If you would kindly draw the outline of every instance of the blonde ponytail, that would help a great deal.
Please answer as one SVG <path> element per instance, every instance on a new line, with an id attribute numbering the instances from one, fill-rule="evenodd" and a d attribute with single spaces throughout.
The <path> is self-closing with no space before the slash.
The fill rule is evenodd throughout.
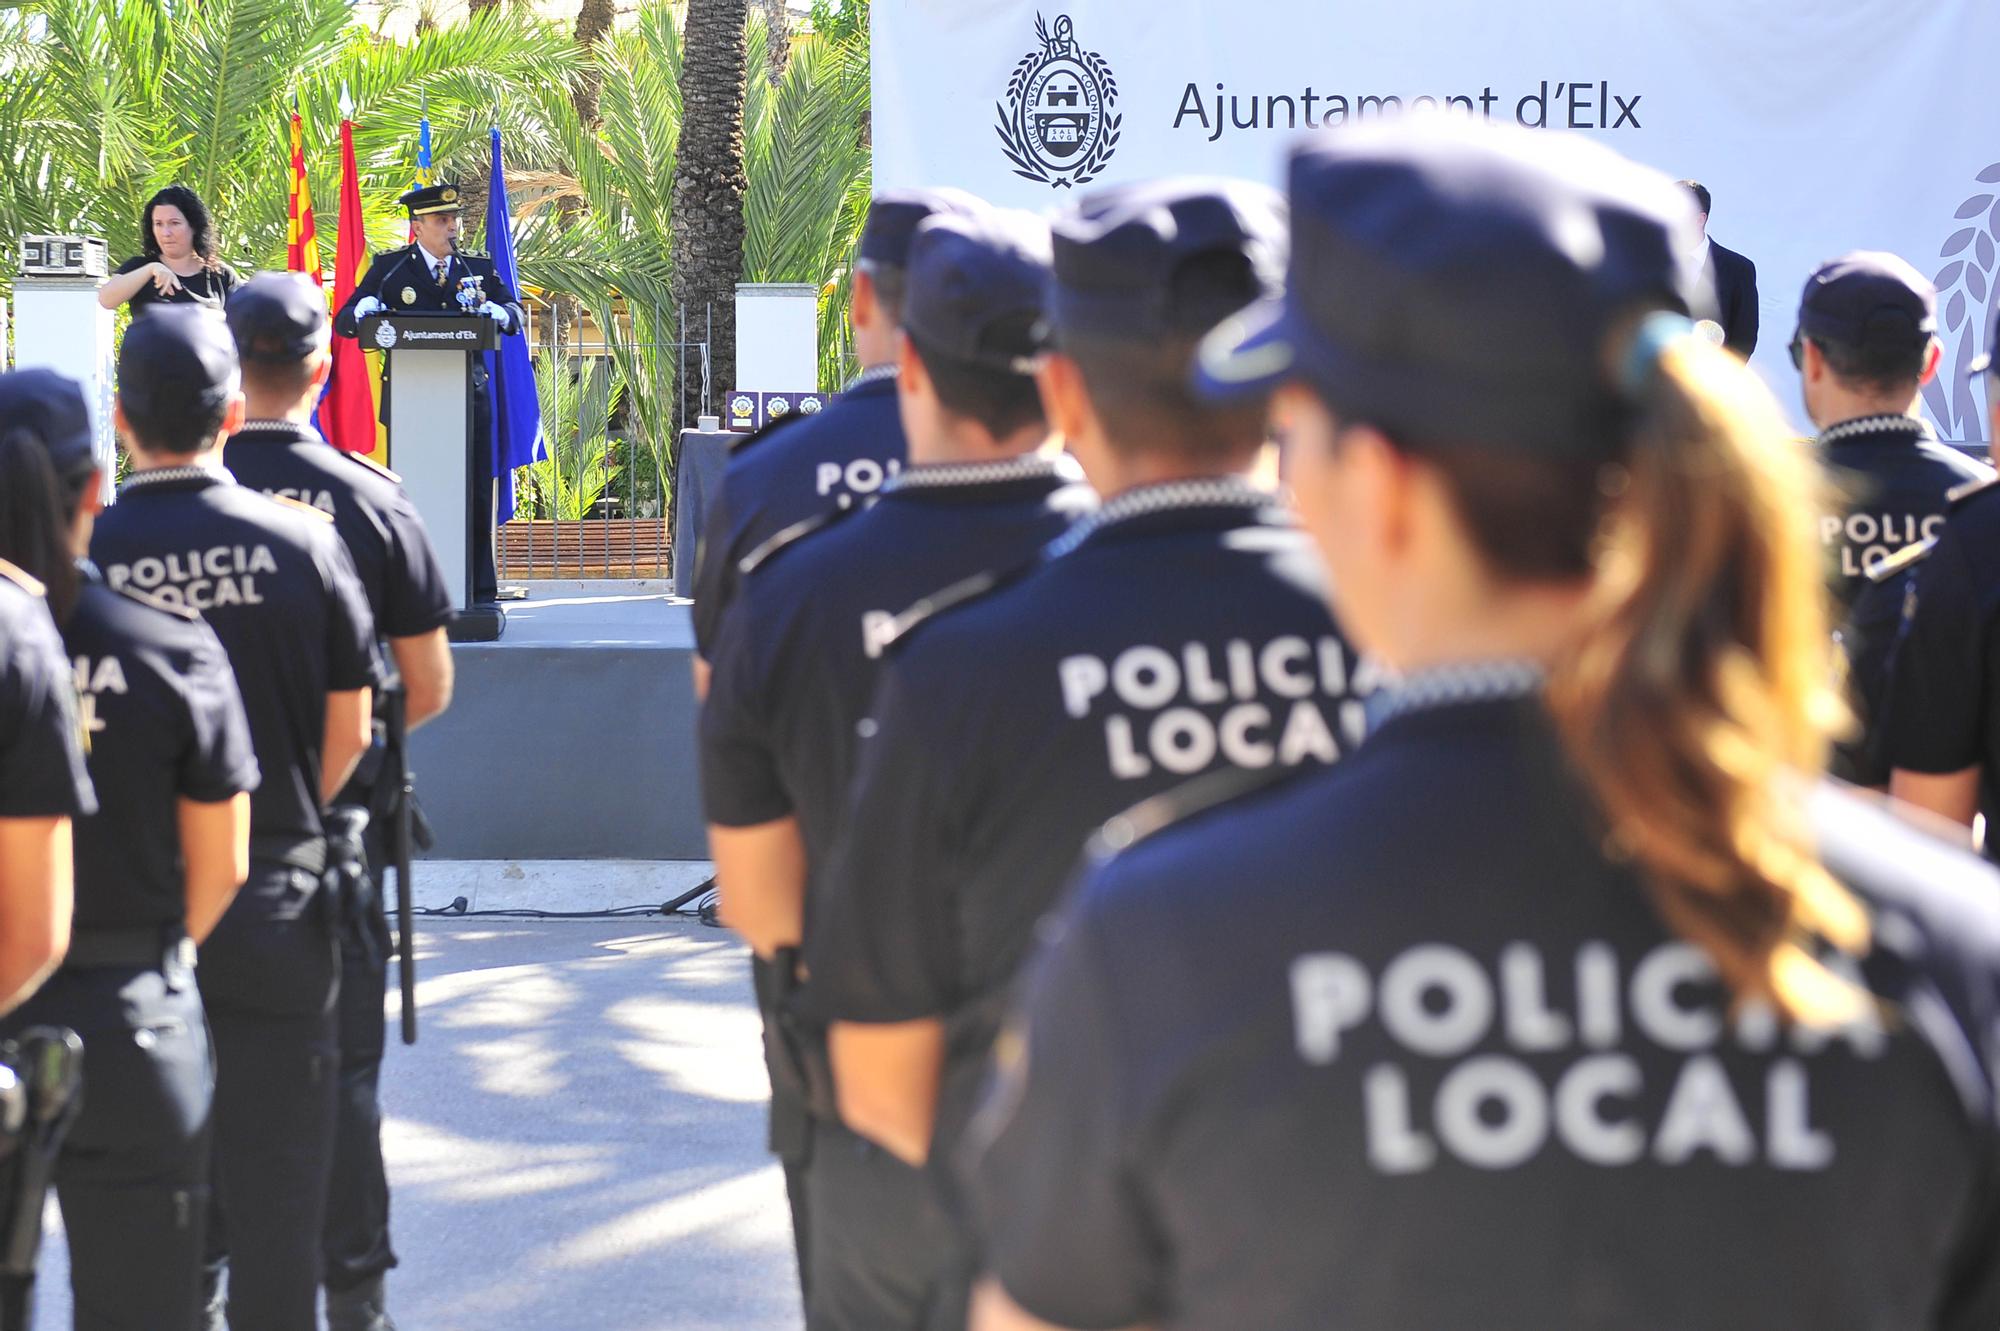
<path id="1" fill-rule="evenodd" d="M 1855 953 L 1868 945 L 1868 919 L 1856 900 L 1820 865 L 1803 815 L 1800 783 L 1823 770 L 1830 737 L 1845 715 L 1832 683 L 1827 601 L 1814 526 L 1823 483 L 1812 459 L 1797 446 L 1766 389 L 1733 358 L 1691 336 L 1661 348 L 1618 488 L 1600 529 L 1587 630 L 1550 676 L 1549 703 L 1566 746 L 1607 818 L 1614 844 L 1643 870 L 1667 926 L 1706 951 L 1738 997 L 1767 999 L 1791 1019 L 1816 1024 L 1852 1019 L 1864 998 L 1814 959 L 1820 944 Z"/>

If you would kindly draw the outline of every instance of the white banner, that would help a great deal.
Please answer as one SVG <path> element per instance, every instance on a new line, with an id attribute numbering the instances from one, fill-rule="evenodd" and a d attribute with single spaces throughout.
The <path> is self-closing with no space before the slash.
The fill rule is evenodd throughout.
<path id="1" fill-rule="evenodd" d="M 1892 249 L 1938 280 L 1945 370 L 1924 401 L 1944 437 L 1973 443 L 1986 437 L 1982 396 L 1961 370 L 1985 343 L 2000 236 L 2000 89 L 1992 75 L 2000 41 L 2000 2 L 1981 0 L 1541 0 L 1532 5 L 1456 0 L 874 0 L 874 172 L 878 187 L 950 183 L 1017 207 L 1054 208 L 1091 186 L 1175 173 L 1223 174 L 1282 182 L 1284 147 L 1310 128 L 1379 116 L 1427 102 L 1466 114 L 1588 133 L 1669 174 L 1701 180 L 1713 193 L 1712 236 L 1757 264 L 1762 328 L 1754 363 L 1789 405 L 1798 397 L 1787 350 L 1805 277 L 1819 261 L 1854 248 Z"/>

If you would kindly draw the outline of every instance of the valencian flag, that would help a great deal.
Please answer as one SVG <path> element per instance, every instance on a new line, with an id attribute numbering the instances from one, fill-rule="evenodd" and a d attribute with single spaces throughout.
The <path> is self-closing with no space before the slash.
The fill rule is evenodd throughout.
<path id="1" fill-rule="evenodd" d="M 317 239 L 312 201 L 303 152 L 302 117 L 295 108 L 290 119 L 291 174 L 288 207 L 287 270 L 305 274 L 324 290 L 324 279 Z"/>
<path id="2" fill-rule="evenodd" d="M 496 523 L 506 523 L 515 513 L 514 471 L 535 461 L 540 448 L 541 414 L 526 335 L 502 337 L 499 351 L 485 353 L 492 401 L 494 475 L 506 479 L 498 495 Z M 486 244 L 499 281 L 508 289 L 520 291 L 511 227 L 511 218 L 502 163 L 500 130 L 491 128 L 491 167 L 486 223 Z"/>
<path id="3" fill-rule="evenodd" d="M 386 462 L 386 428 L 379 423 L 380 371 L 379 353 L 365 352 L 359 339 L 333 338 L 332 343 L 332 373 L 318 410 L 317 423 L 322 436 L 344 450 L 368 455 Z M 354 147 L 352 120 L 344 115 L 341 125 L 342 163 L 333 307 L 344 306 L 371 262 Z"/>

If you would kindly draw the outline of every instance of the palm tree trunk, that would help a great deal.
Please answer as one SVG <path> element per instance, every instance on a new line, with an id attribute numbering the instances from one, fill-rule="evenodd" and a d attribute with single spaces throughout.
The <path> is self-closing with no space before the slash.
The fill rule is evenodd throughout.
<path id="1" fill-rule="evenodd" d="M 573 93 L 573 102 L 583 123 L 593 127 L 599 122 L 598 103 L 602 80 L 593 58 L 596 46 L 611 31 L 615 17 L 615 0 L 582 0 L 574 31 L 575 43 L 586 52 L 586 60 L 578 74 Z"/>
<path id="2" fill-rule="evenodd" d="M 767 32 L 766 55 L 767 75 L 770 86 L 775 89 L 781 84 L 789 61 L 791 42 L 791 31 L 788 0 L 757 0 L 765 15 Z"/>
<path id="3" fill-rule="evenodd" d="M 687 424 L 735 385 L 734 294 L 743 267 L 745 175 L 743 140 L 747 53 L 747 0 L 689 0 L 685 18 L 681 77 L 682 117 L 671 193 L 673 294 L 685 310 L 691 341 L 710 330 L 711 393 L 705 398 L 697 361 L 692 358 L 678 390 Z"/>
<path id="4" fill-rule="evenodd" d="M 496 9 L 499 4 L 499 0 L 469 0 L 468 7 L 468 16 L 475 16 L 486 11 Z"/>

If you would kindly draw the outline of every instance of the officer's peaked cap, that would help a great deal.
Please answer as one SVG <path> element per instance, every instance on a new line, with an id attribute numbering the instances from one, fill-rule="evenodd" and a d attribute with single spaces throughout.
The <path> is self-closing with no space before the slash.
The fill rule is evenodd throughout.
<path id="1" fill-rule="evenodd" d="M 240 387 L 239 363 L 234 341 L 222 316 L 194 305 L 159 307 L 133 320 L 126 333 L 118 357 L 118 391 L 127 415 L 141 421 L 158 422 L 214 412 Z"/>
<path id="2" fill-rule="evenodd" d="M 456 186 L 451 184 L 435 184 L 411 189 L 400 196 L 399 203 L 406 208 L 412 218 L 438 213 L 461 211 L 460 193 Z"/>
<path id="3" fill-rule="evenodd" d="M 1408 443 L 1455 440 L 1544 452 L 1591 453 L 1616 443 L 1632 410 L 1603 351 L 1608 331 L 1625 316 L 1652 308 L 1687 313 L 1700 301 L 1698 222 L 1690 198 L 1670 179 L 1579 136 L 1439 118 L 1333 130 L 1294 149 L 1289 168 L 1291 247 L 1285 296 L 1227 321 L 1206 341 L 1197 362 L 1197 385 L 1217 398 L 1263 390 L 1289 377 L 1307 380 L 1346 418 L 1367 422 Z"/>
<path id="4" fill-rule="evenodd" d="M 907 266 L 911 244 L 917 229 L 927 218 L 944 213 L 971 215 L 986 208 L 984 201 L 966 191 L 950 188 L 887 190 L 873 198 L 859 243 L 858 254 L 862 260 L 899 267 Z"/>
<path id="5" fill-rule="evenodd" d="M 328 318 L 325 300 L 318 287 L 299 272 L 271 272 L 255 276 L 231 293 L 226 306 L 226 320 L 242 360 L 283 364 L 300 361 L 323 345 Z"/>
<path id="6" fill-rule="evenodd" d="M 35 438 L 47 453 L 57 475 L 67 479 L 95 466 L 94 440 L 88 406 L 80 384 L 48 368 L 30 368 L 0 374 L 0 434 L 22 431 Z"/>
<path id="7" fill-rule="evenodd" d="M 1936 331 L 1936 291 L 1934 285 L 1901 257 L 1882 251 L 1856 251 L 1821 264 L 1808 278 L 1801 296 L 1798 327 L 1805 336 L 1855 349 L 1901 350 L 1921 347 Z"/>
<path id="8" fill-rule="evenodd" d="M 1042 316 L 1050 258 L 1049 229 L 1041 219 L 1023 211 L 987 209 L 973 215 L 942 214 L 926 220 L 917 231 L 910 253 L 903 325 L 926 352 L 997 370 L 1028 374 L 1034 349 L 1033 329 Z"/>
<path id="9" fill-rule="evenodd" d="M 1189 323 L 1209 324 L 1253 301 L 1273 297 L 1281 290 L 1286 246 L 1286 208 L 1282 196 L 1267 186 L 1226 179 L 1181 178 L 1149 182 L 1098 192 L 1053 223 L 1053 267 L 1047 319 L 1054 341 L 1071 332 L 1144 341 L 1206 329 Z M 1213 293 L 1204 293 L 1201 310 L 1180 309 L 1175 277 L 1201 260 L 1234 257 L 1241 261 L 1240 297 L 1228 308 L 1215 309 Z"/>

